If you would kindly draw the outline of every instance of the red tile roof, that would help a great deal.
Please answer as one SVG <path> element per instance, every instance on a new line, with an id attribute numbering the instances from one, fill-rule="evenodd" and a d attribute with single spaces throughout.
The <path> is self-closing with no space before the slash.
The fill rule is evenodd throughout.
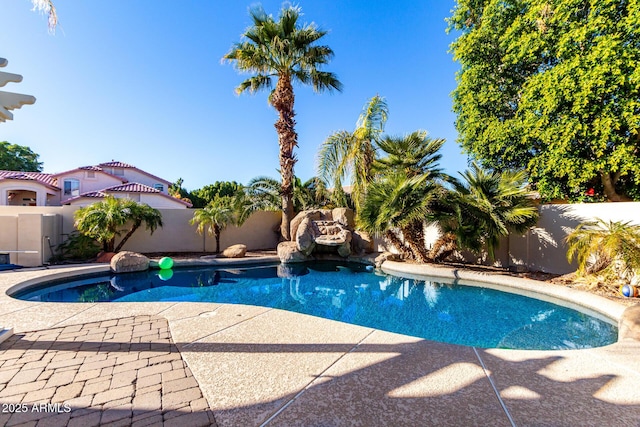
<path id="1" fill-rule="evenodd" d="M 162 193 L 156 189 L 143 184 L 133 182 L 125 184 L 114 186 L 101 190 L 104 192 L 125 192 L 146 193 Z"/>
<path id="2" fill-rule="evenodd" d="M 135 168 L 135 166 L 121 162 L 117 161 L 112 161 L 110 162 L 102 163 L 97 166 L 104 167 L 108 167 L 127 168 Z"/>
<path id="3" fill-rule="evenodd" d="M 83 193 L 78 196 L 68 199 L 62 203 L 67 204 L 72 201 L 82 198 L 103 198 L 108 196 L 112 193 L 153 193 L 180 203 L 188 207 L 192 207 L 191 203 L 184 201 L 162 193 L 157 189 L 138 183 L 128 183 L 123 185 L 113 186 L 102 190 Z"/>
<path id="4" fill-rule="evenodd" d="M 35 181 L 44 185 L 55 188 L 55 189 L 59 189 L 56 185 L 56 180 L 54 176 L 50 174 L 43 173 L 37 172 L 30 172 L 12 171 L 0 170 L 0 180 L 7 179 L 20 180 L 31 181 Z"/>

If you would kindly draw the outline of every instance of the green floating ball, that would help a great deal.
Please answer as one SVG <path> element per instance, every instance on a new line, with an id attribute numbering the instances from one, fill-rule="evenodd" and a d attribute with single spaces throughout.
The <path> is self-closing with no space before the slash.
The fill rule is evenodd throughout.
<path id="1" fill-rule="evenodd" d="M 171 257 L 164 257 L 162 258 L 161 258 L 158 264 L 160 269 L 165 270 L 170 269 L 172 268 L 174 263 Z"/>
<path id="2" fill-rule="evenodd" d="M 170 269 L 163 269 L 158 272 L 158 276 L 161 280 L 165 281 L 170 280 L 173 276 L 174 272 Z"/>

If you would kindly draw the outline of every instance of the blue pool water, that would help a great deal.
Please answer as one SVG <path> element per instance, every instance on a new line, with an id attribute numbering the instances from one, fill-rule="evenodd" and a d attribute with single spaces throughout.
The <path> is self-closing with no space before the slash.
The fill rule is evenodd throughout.
<path id="1" fill-rule="evenodd" d="M 247 304 L 277 308 L 437 341 L 487 348 L 552 349 L 586 348 L 606 345 L 617 341 L 617 328 L 611 324 L 577 311 L 547 302 L 518 295 L 480 287 L 446 284 L 428 280 L 416 280 L 387 275 L 360 264 L 315 263 L 295 266 L 267 265 L 244 268 L 153 270 L 147 272 L 93 277 L 64 282 L 54 282 L 13 296 L 25 300 L 54 302 L 90 302 L 111 301 L 118 302 L 181 301 Z"/>

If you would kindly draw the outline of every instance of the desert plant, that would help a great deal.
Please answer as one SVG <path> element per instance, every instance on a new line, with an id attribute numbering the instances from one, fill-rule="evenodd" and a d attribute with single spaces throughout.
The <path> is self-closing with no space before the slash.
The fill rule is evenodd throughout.
<path id="1" fill-rule="evenodd" d="M 77 231 L 73 231 L 62 244 L 56 246 L 59 253 L 57 258 L 62 261 L 66 259 L 81 260 L 88 260 L 96 257 L 101 248 L 97 241 L 92 237 L 82 234 Z"/>
<path id="2" fill-rule="evenodd" d="M 445 198 L 441 198 L 438 206 L 434 209 L 437 213 L 436 220 L 442 232 L 442 237 L 434 243 L 430 257 L 437 261 L 445 258 L 459 248 L 479 253 L 485 248 L 490 258 L 495 260 L 495 251 L 499 244 L 500 238 L 508 236 L 511 231 L 522 232 L 536 224 L 539 214 L 531 195 L 525 184 L 525 172 L 497 171 L 488 171 L 473 163 L 470 169 L 461 174 L 463 181 L 452 181 L 454 188 Z"/>
<path id="3" fill-rule="evenodd" d="M 619 221 L 605 221 L 597 217 L 594 221 L 580 223 L 565 239 L 567 246 L 567 258 L 570 262 L 576 259 L 578 263 L 577 275 L 583 277 L 591 275 L 606 277 L 615 281 L 628 282 L 640 274 L 640 225 L 633 224 L 629 221 L 625 222 Z"/>

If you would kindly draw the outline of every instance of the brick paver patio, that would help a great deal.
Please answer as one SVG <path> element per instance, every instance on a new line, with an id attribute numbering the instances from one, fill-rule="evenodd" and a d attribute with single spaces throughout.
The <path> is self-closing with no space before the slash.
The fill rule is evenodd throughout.
<path id="1" fill-rule="evenodd" d="M 213 414 L 189 368 L 185 364 L 176 346 L 172 341 L 166 319 L 145 315 L 42 330 L 13 336 L 0 345 L 0 425 L 13 426 L 135 426 L 205 426 L 216 425 Z"/>

